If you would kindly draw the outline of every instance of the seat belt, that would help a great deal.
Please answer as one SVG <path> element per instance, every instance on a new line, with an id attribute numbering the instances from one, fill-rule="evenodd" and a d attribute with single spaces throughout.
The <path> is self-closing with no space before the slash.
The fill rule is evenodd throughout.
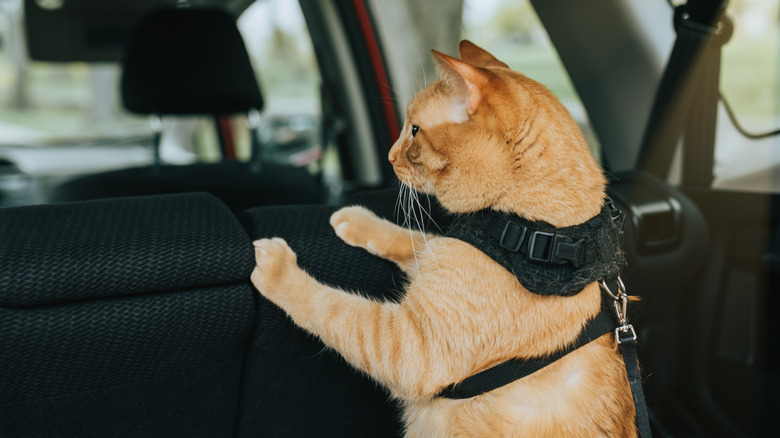
<path id="1" fill-rule="evenodd" d="M 667 64 L 659 84 L 644 136 L 637 167 L 666 180 L 679 139 L 683 137 L 683 181 L 686 186 L 711 186 L 712 179 L 715 133 L 719 87 L 721 48 L 729 39 L 732 33 L 732 25 L 724 13 L 728 0 L 689 0 L 675 8 L 674 25 L 677 37 Z"/>

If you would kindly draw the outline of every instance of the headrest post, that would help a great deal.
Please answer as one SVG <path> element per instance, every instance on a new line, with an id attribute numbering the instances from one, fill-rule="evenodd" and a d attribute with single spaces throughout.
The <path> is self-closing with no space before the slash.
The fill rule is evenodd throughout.
<path id="1" fill-rule="evenodd" d="M 259 137 L 259 129 L 261 122 L 260 112 L 258 108 L 252 108 L 248 111 L 247 118 L 247 126 L 249 130 L 250 138 L 251 152 L 250 159 L 252 170 L 259 171 L 262 165 L 263 160 L 262 153 L 262 146 Z"/>
<path id="2" fill-rule="evenodd" d="M 161 144 L 161 138 L 164 131 L 164 122 L 161 116 L 155 113 L 150 115 L 150 123 L 153 133 L 152 153 L 153 155 L 153 167 L 162 167 L 162 162 L 160 150 Z"/>

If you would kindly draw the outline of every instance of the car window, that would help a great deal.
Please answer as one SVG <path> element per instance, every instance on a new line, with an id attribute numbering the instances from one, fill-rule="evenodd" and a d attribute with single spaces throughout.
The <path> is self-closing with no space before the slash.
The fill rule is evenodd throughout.
<path id="1" fill-rule="evenodd" d="M 780 16 L 780 0 L 732 0 L 729 5 L 728 12 L 735 24 L 735 31 L 731 39 L 723 49 L 721 89 L 742 126 L 749 132 L 761 132 L 776 128 L 780 123 L 780 94 L 778 94 L 778 55 L 780 48 L 780 40 L 778 36 L 778 20 Z"/>
<path id="2" fill-rule="evenodd" d="M 26 50 L 23 15 L 22 0 L 0 0 L 0 158 L 18 167 L 27 174 L 57 174 L 91 170 L 90 160 L 98 168 L 108 168 L 148 162 L 149 156 L 144 147 L 134 147 L 150 137 L 151 129 L 147 118 L 131 115 L 121 107 L 117 83 L 120 73 L 119 65 L 112 63 L 90 64 L 78 62 L 42 62 L 30 60 Z M 65 147 L 84 146 L 80 150 L 69 153 L 42 154 L 43 149 L 53 145 Z M 92 153 L 91 149 L 97 142 L 114 153 Z M 94 156 L 93 160 L 87 159 L 88 154 Z"/>
<path id="3" fill-rule="evenodd" d="M 238 26 L 247 47 L 253 66 L 258 76 L 265 103 L 265 107 L 261 115 L 260 134 L 261 144 L 265 146 L 264 159 L 299 166 L 306 165 L 316 171 L 322 152 L 320 141 L 320 120 L 321 114 L 320 91 L 321 78 L 315 56 L 311 38 L 309 34 L 299 5 L 296 0 L 261 0 L 254 3 L 239 17 Z M 242 145 L 248 156 L 249 142 L 247 137 Z"/>
<path id="4" fill-rule="evenodd" d="M 153 163 L 152 140 L 154 131 L 160 127 L 159 120 L 129 113 L 122 106 L 120 89 L 121 63 L 47 62 L 30 60 L 26 49 L 23 0 L 0 0 L 0 167 L 1 192 L 6 193 L 4 204 L 45 201 L 45 189 L 73 176 L 127 167 L 144 166 Z M 319 171 L 322 153 L 319 130 L 320 111 L 319 92 L 320 77 L 310 38 L 298 2 L 294 0 L 260 0 L 248 6 L 238 19 L 238 24 L 260 84 L 266 106 L 259 116 L 259 136 L 264 160 L 308 167 L 313 171 Z M 221 155 L 215 122 L 211 117 L 169 117 L 162 119 L 161 159 L 167 164 L 220 161 Z M 234 116 L 228 123 L 232 131 L 238 160 L 249 160 L 251 139 L 247 125 L 252 116 Z M 35 2 L 38 7 L 57 8 L 58 2 Z"/>
<path id="5" fill-rule="evenodd" d="M 586 111 L 569 78 L 546 32 L 529 1 L 503 0 L 465 0 L 463 7 L 463 37 L 472 41 L 486 49 L 512 68 L 541 83 L 551 90 L 563 103 L 578 123 L 595 157 L 600 161 L 600 150 L 598 140 L 589 122 Z"/>
<path id="6" fill-rule="evenodd" d="M 734 23 L 734 32 L 732 38 L 723 48 L 720 86 L 722 102 L 718 117 L 718 126 L 715 155 L 714 180 L 713 186 L 717 188 L 767 192 L 780 192 L 780 177 L 774 169 L 780 164 L 780 138 L 776 135 L 765 135 L 780 127 L 780 86 L 778 70 L 780 66 L 780 0 L 733 0 L 729 3 L 728 12 Z"/>
<path id="7" fill-rule="evenodd" d="M 584 108 L 558 56 L 533 8 L 528 0 L 465 0 L 461 2 L 449 0 L 434 0 L 423 2 L 386 2 L 378 0 L 371 2 L 376 14 L 383 18 L 376 23 L 383 38 L 385 54 L 388 58 L 393 80 L 393 91 L 403 111 L 413 95 L 437 77 L 436 67 L 430 54 L 431 49 L 456 56 L 459 39 L 465 38 L 486 49 L 510 67 L 542 83 L 561 99 L 580 125 L 596 160 L 600 160 L 600 147 L 594 132 L 591 128 Z"/>

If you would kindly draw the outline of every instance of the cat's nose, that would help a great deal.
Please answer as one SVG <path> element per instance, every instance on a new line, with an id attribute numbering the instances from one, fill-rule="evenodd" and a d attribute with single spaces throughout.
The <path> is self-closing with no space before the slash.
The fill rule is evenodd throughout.
<path id="1" fill-rule="evenodd" d="M 388 159 L 392 166 L 394 163 L 397 157 L 397 153 L 396 148 L 391 148 L 391 149 L 388 154 Z"/>
<path id="2" fill-rule="evenodd" d="M 393 145 L 390 149 L 388 155 L 388 161 L 393 165 L 398 157 L 403 146 L 402 144 L 402 140 L 399 138 Z"/>

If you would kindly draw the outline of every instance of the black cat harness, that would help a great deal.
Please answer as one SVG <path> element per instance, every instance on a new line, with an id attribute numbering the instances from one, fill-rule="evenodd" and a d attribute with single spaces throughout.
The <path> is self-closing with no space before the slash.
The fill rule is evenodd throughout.
<path id="1" fill-rule="evenodd" d="M 618 274 L 625 261 L 620 243 L 622 215 L 609 199 L 601 212 L 581 225 L 559 228 L 546 223 L 530 221 L 516 215 L 487 210 L 456 216 L 445 235 L 467 242 L 480 250 L 515 275 L 525 288 L 536 294 L 570 296 L 577 294 L 589 284 L 598 282 L 603 292 L 602 310 L 588 322 L 572 344 L 544 357 L 512 359 L 471 376 L 442 390 L 437 396 L 454 399 L 471 398 L 498 388 L 527 376 L 565 356 L 569 353 L 608 333 L 613 333 L 622 353 L 636 409 L 639 430 L 641 438 L 650 437 L 649 420 L 639 373 L 636 354 L 636 332 L 627 319 L 628 300 L 623 283 Z"/>

